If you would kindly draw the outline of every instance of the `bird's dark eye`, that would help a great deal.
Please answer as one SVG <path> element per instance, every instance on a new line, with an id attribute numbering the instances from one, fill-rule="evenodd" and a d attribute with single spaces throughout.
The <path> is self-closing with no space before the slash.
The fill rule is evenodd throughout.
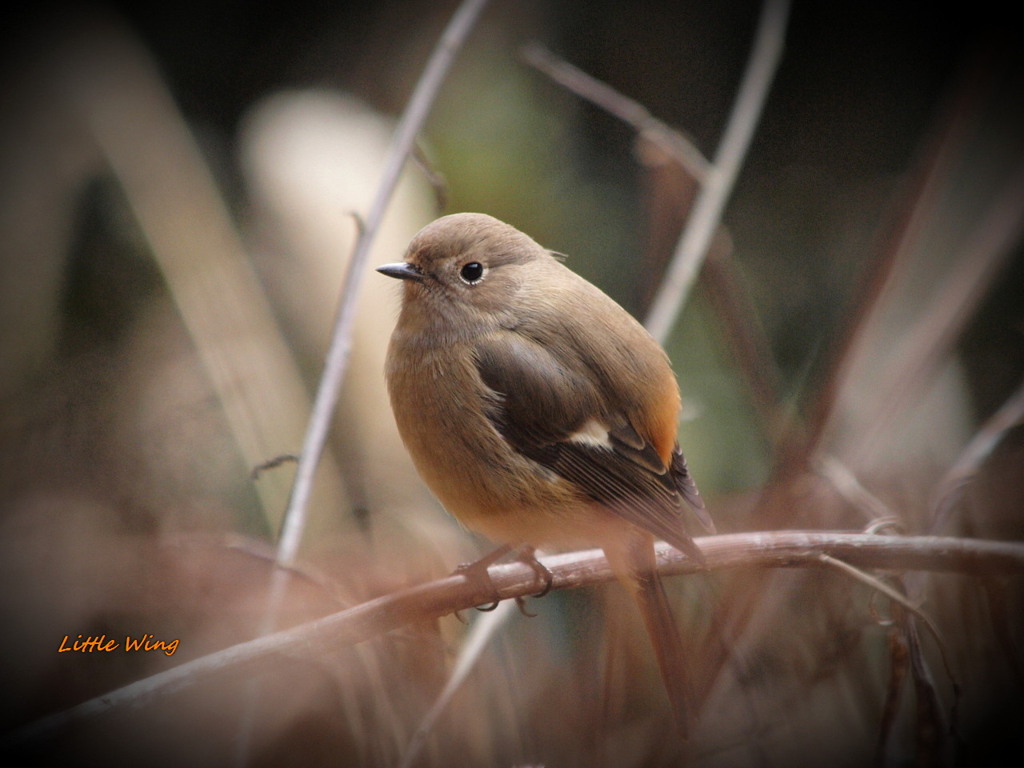
<path id="1" fill-rule="evenodd" d="M 461 279 L 468 284 L 475 284 L 481 281 L 485 272 L 485 268 L 480 262 L 472 261 L 461 266 L 459 274 Z"/>

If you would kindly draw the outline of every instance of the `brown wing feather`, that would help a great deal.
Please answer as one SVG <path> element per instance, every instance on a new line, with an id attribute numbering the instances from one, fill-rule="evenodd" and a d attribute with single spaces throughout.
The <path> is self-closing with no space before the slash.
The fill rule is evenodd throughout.
<path id="1" fill-rule="evenodd" d="M 632 523 L 699 559 L 700 551 L 693 544 L 684 526 L 684 501 L 702 512 L 703 505 L 680 454 L 666 467 L 651 443 L 620 413 L 606 413 L 601 394 L 584 373 L 554 359 L 545 347 L 510 332 L 484 341 L 476 349 L 477 370 L 490 393 L 484 408 L 491 423 L 516 450 L 575 484 L 582 493 Z M 570 439 L 591 418 L 610 425 L 608 447 Z"/>

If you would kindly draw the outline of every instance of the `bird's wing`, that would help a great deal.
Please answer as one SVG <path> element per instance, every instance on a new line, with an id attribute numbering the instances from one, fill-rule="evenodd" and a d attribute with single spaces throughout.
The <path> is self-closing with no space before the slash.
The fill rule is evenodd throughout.
<path id="1" fill-rule="evenodd" d="M 491 423 L 515 450 L 573 483 L 581 492 L 619 516 L 692 555 L 700 557 L 684 527 L 683 500 L 703 506 L 683 464 L 667 468 L 650 441 L 630 421 L 626 414 L 608 408 L 606 399 L 580 360 L 557 362 L 547 348 L 511 331 L 482 340 L 475 348 L 475 360 L 479 374 L 487 390 L 483 409 Z"/>

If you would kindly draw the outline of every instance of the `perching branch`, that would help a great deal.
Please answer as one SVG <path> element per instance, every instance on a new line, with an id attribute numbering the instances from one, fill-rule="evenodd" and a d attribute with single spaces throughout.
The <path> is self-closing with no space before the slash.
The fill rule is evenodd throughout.
<path id="1" fill-rule="evenodd" d="M 209 679 L 209 675 L 230 670 L 237 671 L 278 654 L 309 655 L 325 647 L 333 649 L 361 642 L 409 624 L 426 621 L 491 601 L 496 596 L 504 600 L 537 592 L 537 575 L 529 565 L 515 562 L 489 568 L 492 585 L 457 574 L 409 588 L 298 626 L 231 647 L 146 678 L 30 724 L 4 739 L 8 748 L 41 739 L 71 725 L 90 720 L 108 712 L 140 708 L 157 697 L 177 692 Z M 709 571 L 739 568 L 824 567 L 822 555 L 862 568 L 955 572 L 967 575 L 1024 575 L 1024 543 L 957 538 L 884 536 L 857 533 L 784 531 L 722 535 L 695 539 L 702 551 Z M 615 578 L 601 550 L 586 550 L 541 558 L 553 577 L 552 589 L 565 589 L 601 584 Z M 663 574 L 676 575 L 699 572 L 699 566 L 665 543 L 657 546 L 658 567 Z"/>

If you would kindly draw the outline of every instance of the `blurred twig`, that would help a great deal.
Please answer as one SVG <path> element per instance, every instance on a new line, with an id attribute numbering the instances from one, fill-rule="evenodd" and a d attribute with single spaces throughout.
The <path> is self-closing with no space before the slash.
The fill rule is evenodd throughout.
<path id="1" fill-rule="evenodd" d="M 7 748 L 29 743 L 114 710 L 137 709 L 158 696 L 181 691 L 227 669 L 238 669 L 276 654 L 305 655 L 361 642 L 408 624 L 425 621 L 491 601 L 495 594 L 501 599 L 525 597 L 536 591 L 536 573 L 529 565 L 515 562 L 491 567 L 490 583 L 456 574 L 390 594 L 315 621 L 230 647 L 154 675 L 23 727 L 4 740 Z M 939 571 L 969 575 L 1024 574 L 1024 544 L 959 538 L 882 536 L 867 534 L 799 531 L 784 531 L 721 535 L 696 539 L 707 565 L 700 566 L 665 543 L 657 545 L 658 570 L 667 575 L 740 568 L 822 567 L 822 554 L 856 567 Z M 553 575 L 552 589 L 575 588 L 613 581 L 614 577 L 601 550 L 589 550 L 540 558 Z"/>
<path id="2" fill-rule="evenodd" d="M 949 763 L 943 757 L 947 731 L 955 730 L 959 692 L 959 684 L 953 680 L 954 698 L 948 725 L 939 697 L 939 690 L 922 647 L 917 623 L 908 618 L 906 625 L 910 664 L 916 697 L 916 724 L 917 760 L 920 765 L 941 765 Z"/>
<path id="3" fill-rule="evenodd" d="M 435 204 L 437 215 L 441 215 L 447 207 L 449 196 L 447 182 L 444 176 L 432 163 L 421 145 L 417 142 L 413 145 L 411 157 L 424 176 L 434 194 Z"/>
<path id="4" fill-rule="evenodd" d="M 779 371 L 772 354 L 770 341 L 748 291 L 742 282 L 732 255 L 731 239 L 721 226 L 717 235 L 710 246 L 702 274 L 703 289 L 722 327 L 738 372 L 744 377 L 752 404 L 759 417 L 758 422 L 771 443 L 777 440 L 782 429 L 782 419 L 779 406 Z"/>
<path id="5" fill-rule="evenodd" d="M 832 567 L 879 592 L 922 621 L 936 641 L 947 674 L 952 681 L 957 684 L 953 669 L 945 643 L 938 628 L 927 614 L 912 603 L 907 597 L 875 577 L 841 560 L 823 553 L 820 557 L 821 562 Z"/>
<path id="6" fill-rule="evenodd" d="M 350 261 L 329 348 L 301 453 L 297 472 L 285 516 L 279 543 L 278 558 L 283 565 L 291 564 L 296 555 L 306 523 L 307 510 L 315 472 L 321 457 L 348 363 L 356 305 L 370 250 L 402 170 L 414 146 L 416 138 L 432 107 L 437 94 L 455 57 L 488 0 L 463 0 L 445 29 L 421 76 L 396 128 L 381 181 Z"/>
<path id="7" fill-rule="evenodd" d="M 900 702 L 910 663 L 909 656 L 909 644 L 901 622 L 894 622 L 889 626 L 888 641 L 890 668 L 887 683 L 886 694 L 880 719 L 875 751 L 875 765 L 886 765 L 885 756 L 890 737 L 899 714 Z"/>
<path id="8" fill-rule="evenodd" d="M 416 140 L 454 59 L 488 0 L 464 0 L 454 14 L 432 53 L 395 130 L 377 192 L 365 220 L 357 215 L 358 238 L 347 268 L 331 339 L 298 462 L 298 466 L 283 520 L 277 551 L 277 563 L 283 567 L 273 572 L 260 632 L 265 635 L 276 627 L 278 613 L 287 589 L 290 567 L 294 564 L 307 523 L 309 504 L 319 463 L 323 454 L 346 372 L 351 349 L 357 302 L 370 251 L 406 162 L 417 152 Z M 247 711 L 244 715 L 237 740 L 236 765 L 246 765 L 259 690 L 254 682 Z"/>
<path id="9" fill-rule="evenodd" d="M 990 205 L 986 216 L 977 222 L 966 245 L 959 254 L 957 263 L 931 301 L 927 310 L 905 333 L 894 356 L 898 364 L 889 377 L 888 391 L 881 394 L 873 420 L 857 433 L 857 448 L 861 454 L 871 452 L 878 441 L 885 439 L 896 416 L 910 404 L 912 398 L 919 398 L 941 362 L 947 358 L 965 326 L 974 315 L 980 303 L 1011 257 L 1024 232 L 1024 162 Z"/>
<path id="10" fill-rule="evenodd" d="M 562 85 L 633 126 L 642 137 L 655 142 L 681 164 L 702 185 L 692 214 L 649 312 L 645 324 L 657 340 L 664 342 L 679 315 L 713 238 L 718 230 L 722 213 L 741 165 L 782 54 L 789 7 L 788 0 L 765 0 L 750 57 L 720 147 L 711 165 L 685 136 L 653 117 L 646 108 L 568 63 L 556 58 L 538 44 L 529 46 L 522 52 L 526 61 Z"/>
<path id="11" fill-rule="evenodd" d="M 923 149 L 911 179 L 902 189 L 898 218 L 885 234 L 871 263 L 871 270 L 846 319 L 846 324 L 829 362 L 822 385 L 816 388 L 806 425 L 794 424 L 779 447 L 771 481 L 765 487 L 758 504 L 760 525 L 770 528 L 792 526 L 797 514 L 813 514 L 816 509 L 800 502 L 807 470 L 816 466 L 816 457 L 829 455 L 842 426 L 844 438 L 857 440 L 862 425 L 873 429 L 876 421 L 872 416 L 871 425 L 848 424 L 847 397 L 856 385 L 877 384 L 876 354 L 891 344 L 891 336 L 882 333 L 879 318 L 895 306 L 906 313 L 906 279 L 915 251 L 927 235 L 943 227 L 943 200 L 957 200 L 950 192 L 955 169 L 965 165 L 969 133 L 977 128 L 979 107 L 989 89 L 986 73 L 973 68 L 953 89 L 945 108 L 938 116 L 929 142 Z M 721 610 L 741 640 L 758 625 L 758 620 L 777 608 L 778 596 L 767 587 L 729 594 Z M 710 658 L 707 665 L 714 679 L 725 659 Z M 911 596 L 916 594 L 912 586 L 924 580 L 912 572 L 907 578 Z M 847 451 L 841 457 L 845 466 L 857 466 Z M 884 386 L 876 401 L 892 395 L 893 389 Z M 899 394 L 920 394 L 921 390 L 908 388 Z M 895 368 L 907 365 L 909 360 L 897 360 Z M 947 336 L 941 333 L 942 343 L 948 346 Z M 970 279 L 979 284 L 977 271 Z M 919 359 L 932 360 L 931 352 Z M 917 385 L 928 383 L 915 377 Z M 902 376 L 895 381 L 909 382 Z M 850 488 L 840 481 L 839 488 Z"/>
<path id="12" fill-rule="evenodd" d="M 244 462 L 252 468 L 298 443 L 310 407 L 299 369 L 285 342 L 228 211 L 195 140 L 145 49 L 114 22 L 83 29 L 57 56 L 63 56 L 61 72 L 63 90 L 82 115 L 120 185 L 158 265 L 224 412 Z M 277 528 L 287 496 L 288 473 L 271 473 L 255 486 L 270 528 Z M 340 503 L 345 493 L 332 458 L 324 479 L 331 503 Z"/>
<path id="13" fill-rule="evenodd" d="M 620 93 L 608 85 L 556 56 L 539 44 L 533 43 L 522 48 L 522 56 L 525 62 L 547 75 L 554 81 L 633 127 L 641 137 L 655 142 L 675 159 L 695 179 L 703 181 L 709 173 L 709 162 L 687 136 L 656 118 L 641 104 Z"/>
<path id="14" fill-rule="evenodd" d="M 411 768 L 416 762 L 439 718 L 478 661 L 488 644 L 498 631 L 515 613 L 515 601 L 503 601 L 492 611 L 488 611 L 477 617 L 472 628 L 461 645 L 454 665 L 444 687 L 418 725 L 408 743 L 399 768 Z"/>
<path id="15" fill-rule="evenodd" d="M 929 510 L 929 519 L 924 529 L 934 536 L 947 525 L 957 504 L 964 494 L 964 490 L 978 472 L 982 465 L 1009 430 L 1024 422 L 1024 381 L 1017 389 L 974 435 L 936 486 Z M 916 597 L 923 593 L 926 586 L 920 574 L 911 573 L 907 580 L 909 593 Z"/>
<path id="16" fill-rule="evenodd" d="M 719 225 L 707 249 L 704 275 L 710 299 L 715 306 L 733 350 L 740 371 L 746 379 L 753 402 L 769 432 L 774 434 L 778 419 L 776 408 L 778 385 L 776 367 L 768 355 L 769 345 L 758 317 L 732 266 L 732 243 L 725 228 Z M 658 155 L 662 163 L 668 159 L 673 171 L 701 183 L 708 177 L 711 165 L 686 135 L 654 117 L 643 105 L 553 54 L 537 43 L 523 48 L 522 55 L 525 61 L 561 85 L 627 123 L 637 131 L 639 140 L 648 142 L 663 153 Z M 672 211 L 681 221 L 685 221 L 687 210 Z"/>
<path id="17" fill-rule="evenodd" d="M 839 494 L 865 515 L 869 521 L 887 521 L 896 519 L 893 513 L 882 500 L 865 488 L 855 474 L 834 456 L 826 455 L 818 458 L 815 462 L 815 468 L 820 476 L 826 479 Z"/>
<path id="18" fill-rule="evenodd" d="M 905 270 L 914 246 L 928 226 L 935 223 L 938 201 L 951 176 L 953 167 L 963 153 L 966 136 L 979 104 L 981 90 L 973 77 L 959 84 L 944 112 L 937 120 L 932 136 L 924 148 L 910 180 L 904 187 L 897 216 L 882 237 L 868 273 L 846 316 L 844 328 L 831 352 L 830 361 L 809 413 L 805 433 L 794 431 L 777 464 L 777 474 L 785 476 L 804 467 L 808 458 L 825 445 L 836 428 L 840 396 L 861 359 L 861 350 L 875 341 L 873 321 L 890 297 L 898 275 Z"/>
<path id="19" fill-rule="evenodd" d="M 982 426 L 970 441 L 940 482 L 935 492 L 931 512 L 931 520 L 926 530 L 932 533 L 943 530 L 965 487 L 976 474 L 982 464 L 1010 429 L 1024 422 L 1024 381 L 997 411 Z"/>
<path id="20" fill-rule="evenodd" d="M 726 128 L 712 165 L 703 181 L 690 218 L 650 309 L 645 324 L 655 339 L 664 342 L 680 313 L 717 229 L 737 175 L 741 166 L 782 55 L 789 10 L 788 0 L 765 0 L 755 36 L 754 45 Z"/>

